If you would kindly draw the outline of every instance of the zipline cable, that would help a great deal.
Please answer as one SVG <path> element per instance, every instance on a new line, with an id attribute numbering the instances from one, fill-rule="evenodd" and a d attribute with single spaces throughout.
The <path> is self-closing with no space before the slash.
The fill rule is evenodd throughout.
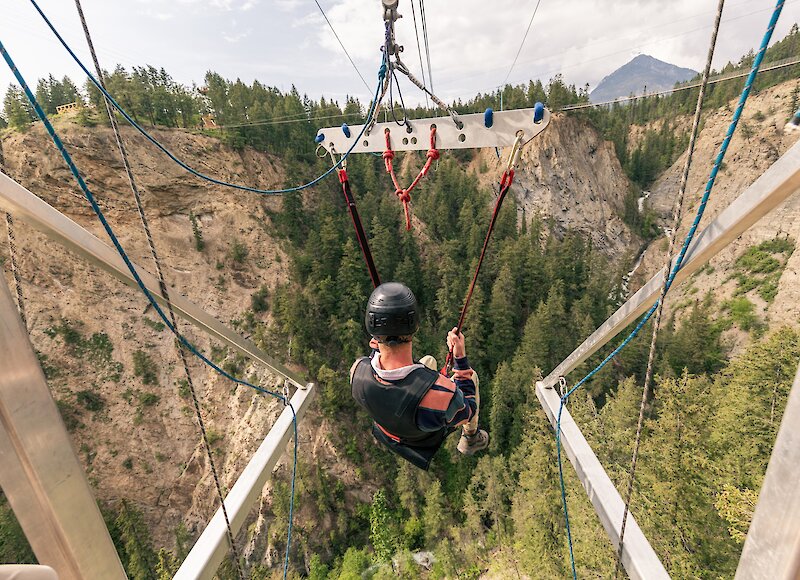
<path id="1" fill-rule="evenodd" d="M 17 256 L 16 240 L 13 222 L 13 216 L 6 212 L 5 215 L 6 227 L 12 276 L 15 284 L 15 291 L 19 315 L 25 327 L 27 328 L 27 318 L 25 309 L 23 291 Z M 0 143 L 0 171 L 6 173 L 5 160 L 1 140 Z"/>
<path id="2" fill-rule="evenodd" d="M 427 21 L 424 3 L 424 0 L 418 0 L 420 8 L 420 12 L 423 31 L 424 42 L 427 62 L 428 74 L 428 80 L 431 92 L 434 90 L 432 78 L 432 71 L 430 55 L 430 51 Z"/>
<path id="3" fill-rule="evenodd" d="M 320 4 L 318 0 L 315 0 L 315 2 L 342 49 L 353 67 L 369 92 L 371 89 L 345 47 L 339 36 L 335 30 L 324 10 Z"/>
<path id="4" fill-rule="evenodd" d="M 627 492 L 621 525 L 614 578 L 618 576 L 621 566 L 627 520 L 631 502 L 645 411 L 649 395 L 650 384 L 652 379 L 656 346 L 668 287 L 666 276 L 657 304 L 650 345 L 641 401 L 639 411 L 634 446 L 628 478 Z M 703 102 L 716 45 L 725 0 L 719 0 L 718 8 L 700 88 L 685 162 L 673 215 L 673 227 L 663 271 L 669 271 L 674 255 L 675 245 L 683 211 L 683 206 L 692 159 L 699 128 Z"/>
<path id="5" fill-rule="evenodd" d="M 111 126 L 135 202 L 137 212 L 141 222 L 156 271 L 160 290 L 165 300 L 172 325 L 178 330 L 178 325 L 154 240 L 145 212 L 140 194 L 116 120 L 113 108 L 104 96 L 104 102 Z M 225 498 L 202 414 L 193 379 L 190 371 L 185 349 L 181 343 L 177 341 L 176 346 L 193 403 L 196 418 L 223 515 L 231 548 L 231 557 L 240 579 L 245 578 L 225 502 Z M 99 82 L 105 88 L 104 76 L 94 46 L 80 0 L 74 0 Z"/>
<path id="6" fill-rule="evenodd" d="M 537 0 L 537 2 L 523 38 L 518 50 L 515 56 L 507 74 L 501 86 L 501 87 L 505 86 L 516 64 L 532 26 L 535 17 L 538 11 L 541 0 Z"/>
<path id="7" fill-rule="evenodd" d="M 415 32 L 416 41 L 419 59 L 420 68 L 423 79 L 423 84 L 427 83 L 426 79 L 425 70 L 423 63 L 422 56 L 422 52 L 420 44 L 419 32 L 417 26 L 416 11 L 414 7 L 414 2 L 415 1 L 411 0 L 412 15 Z M 426 101 L 426 108 L 430 108 L 428 98 L 428 94 L 425 95 Z"/>
<path id="8" fill-rule="evenodd" d="M 776 24 L 786 0 L 778 0 L 759 49 L 756 55 L 732 119 L 715 160 L 695 217 L 690 227 L 674 265 L 667 278 L 666 286 L 668 291 L 681 267 L 702 218 L 718 173 L 748 98 Z M 557 419 L 556 432 L 557 456 L 562 500 L 568 539 L 573 578 L 577 579 L 566 498 L 561 447 L 561 419 L 564 407 L 570 396 L 587 381 L 593 377 L 634 339 L 655 312 L 658 306 L 657 301 L 643 316 L 628 336 L 591 371 L 570 389 L 562 395 Z"/>
<path id="9" fill-rule="evenodd" d="M 22 285 L 17 256 L 16 240 L 13 223 L 13 216 L 9 213 L 5 213 L 6 229 L 8 241 L 11 267 L 12 276 L 15 284 L 15 291 L 19 315 L 25 327 L 27 328 L 27 317 L 25 309 Z"/>
<path id="10" fill-rule="evenodd" d="M 221 376 L 233 382 L 250 388 L 260 393 L 271 396 L 283 402 L 292 411 L 294 432 L 294 454 L 287 540 L 287 548 L 284 563 L 284 579 L 287 578 L 293 518 L 296 474 L 297 470 L 297 416 L 293 406 L 286 396 L 235 377 L 220 367 L 199 351 L 171 322 L 141 278 L 139 274 L 106 218 L 95 198 L 52 125 L 48 117 L 39 104 L 29 86 L 17 68 L 2 42 L 0 40 L 0 53 L 17 80 L 46 130 L 90 204 L 92 209 L 135 282 L 163 322 L 183 345 L 195 356 Z"/>
<path id="11" fill-rule="evenodd" d="M 65 49 L 91 82 L 111 103 L 134 128 L 175 163 L 196 177 L 217 185 L 264 195 L 276 195 L 303 190 L 315 185 L 336 170 L 349 155 L 359 142 L 367 125 L 363 127 L 361 132 L 339 162 L 319 176 L 307 183 L 294 187 L 272 190 L 265 190 L 231 183 L 208 176 L 194 169 L 180 159 L 138 124 L 101 85 L 70 47 L 39 6 L 35 0 L 30 0 L 35 9 Z M 384 63 L 378 70 L 379 82 L 376 91 L 376 97 L 383 82 L 386 71 L 386 67 Z M 373 106 L 366 118 L 370 119 L 374 110 L 375 97 L 373 99 Z"/>

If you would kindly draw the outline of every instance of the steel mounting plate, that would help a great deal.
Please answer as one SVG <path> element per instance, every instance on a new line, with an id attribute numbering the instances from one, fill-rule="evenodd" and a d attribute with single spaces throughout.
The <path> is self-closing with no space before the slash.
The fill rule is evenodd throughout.
<path id="1" fill-rule="evenodd" d="M 522 145 L 526 144 L 544 130 L 550 122 L 551 112 L 544 108 L 542 121 L 534 123 L 534 108 L 493 112 L 493 127 L 486 128 L 484 113 L 461 115 L 457 118 L 464 124 L 460 130 L 450 116 L 409 120 L 408 127 L 399 125 L 393 121 L 375 124 L 369 135 L 363 135 L 353 149 L 352 153 L 382 152 L 386 149 L 385 136 L 386 129 L 390 130 L 391 146 L 394 151 L 428 150 L 430 144 L 430 131 L 432 125 L 436 125 L 436 149 L 458 149 L 513 146 L 520 130 L 523 136 Z M 349 126 L 350 137 L 346 136 L 341 126 L 319 129 L 317 136 L 323 135 L 319 145 L 329 152 L 344 153 L 349 150 L 362 130 L 363 125 Z"/>

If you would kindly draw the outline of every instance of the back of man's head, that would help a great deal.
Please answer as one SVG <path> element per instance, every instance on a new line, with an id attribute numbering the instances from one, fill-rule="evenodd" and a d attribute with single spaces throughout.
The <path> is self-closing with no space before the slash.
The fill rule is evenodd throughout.
<path id="1" fill-rule="evenodd" d="M 365 325 L 367 332 L 381 343 L 390 346 L 410 342 L 413 334 L 419 329 L 419 308 L 413 292 L 404 284 L 397 282 L 389 282 L 380 285 L 374 290 L 369 298 L 365 314 Z"/>

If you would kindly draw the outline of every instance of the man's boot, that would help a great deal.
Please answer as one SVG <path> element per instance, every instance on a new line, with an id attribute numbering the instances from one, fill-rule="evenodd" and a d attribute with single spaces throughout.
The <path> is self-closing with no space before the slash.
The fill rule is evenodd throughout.
<path id="1" fill-rule="evenodd" d="M 477 452 L 487 448 L 489 443 L 489 437 L 487 432 L 479 429 L 474 434 L 469 435 L 464 432 L 461 437 L 457 446 L 458 451 L 463 454 L 469 456 L 473 455 Z"/>

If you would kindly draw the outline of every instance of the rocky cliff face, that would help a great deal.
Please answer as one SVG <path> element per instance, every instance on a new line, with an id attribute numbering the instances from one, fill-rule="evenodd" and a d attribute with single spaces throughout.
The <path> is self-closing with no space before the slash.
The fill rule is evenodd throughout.
<path id="1" fill-rule="evenodd" d="M 198 532 L 216 508 L 216 497 L 171 336 L 147 309 L 145 299 L 20 222 L 16 231 L 32 343 L 42 356 L 52 390 L 70 424 L 75 446 L 100 500 L 132 499 L 144 512 L 157 545 L 171 546 L 173 529 L 184 521 L 191 532 Z M 241 327 L 253 293 L 263 286 L 271 289 L 288 278 L 288 259 L 279 241 L 272 239 L 269 211 L 280 209 L 280 199 L 220 188 L 190 177 L 127 128 L 124 133 L 168 280 L 179 291 L 224 322 Z M 551 127 L 525 149 L 513 188 L 522 220 L 540 215 L 551 222 L 554 236 L 571 227 L 584 232 L 609 256 L 622 261 L 641 245 L 619 218 L 629 186 L 610 144 L 577 118 L 554 116 Z M 224 483 L 229 488 L 281 410 L 274 402 L 218 378 L 193 361 L 192 370 Z M 154 270 L 111 132 L 106 128 L 82 128 L 62 119 L 57 127 L 134 261 L 150 271 Z M 7 131 L 1 135 L 8 174 L 102 239 L 106 239 L 64 164 L 40 126 L 23 134 Z M 709 208 L 712 216 L 794 141 L 781 134 L 790 87 L 777 87 L 756 96 L 745 114 L 753 134 L 737 136 Z M 249 150 L 235 152 L 209 137 L 177 131 L 156 131 L 158 138 L 205 173 L 234 182 L 272 188 L 284 182 L 285 172 L 278 158 Z M 357 481 L 356 469 L 326 435 L 332 430 L 312 409 L 300 429 L 302 461 L 321 464 L 331 476 L 343 482 L 348 493 L 368 502 L 370 487 Z M 724 285 L 725 269 L 748 244 L 786 232 L 797 238 L 799 201 L 793 198 L 716 261 L 717 274 L 698 278 L 697 287 Z M 696 202 L 728 114 L 722 111 L 708 114 L 692 173 L 689 205 Z M 778 319 L 783 312 L 796 319 L 800 301 L 797 279 L 800 258 L 792 257 L 767 314 Z M 183 324 L 186 334 L 211 356 L 268 387 L 276 387 L 277 379 L 215 346 L 205 336 Z M 654 208 L 666 215 L 682 163 L 681 159 L 656 185 L 651 198 Z M 484 185 L 494 184 L 502 168 L 493 151 L 481 151 L 470 167 Z M 661 263 L 661 242 L 655 242 L 647 253 L 639 275 L 651 274 Z M 269 509 L 255 514 L 256 532 L 269 528 Z M 206 246 L 198 251 L 190 212 Z M 0 259 L 8 257 L 8 245 L 0 242 Z M 272 500 L 268 482 L 262 508 Z M 753 119 L 759 109 L 767 120 Z M 6 281 L 12 282 L 5 263 Z M 285 462 L 276 469 L 286 473 Z"/>
<path id="2" fill-rule="evenodd" d="M 551 223 L 553 234 L 560 235 L 567 229 L 578 230 L 591 239 L 594 246 L 613 258 L 622 259 L 639 241 L 621 219 L 625 197 L 631 186 L 620 165 L 611 143 L 603 140 L 596 130 L 579 119 L 562 115 L 554 115 L 548 128 L 528 144 L 523 151 L 512 189 L 514 193 L 520 218 L 530 220 L 536 215 Z M 505 157 L 499 160 L 493 150 L 482 150 L 473 164 L 473 168 L 490 169 L 481 173 L 480 179 L 489 186 L 499 176 L 506 161 Z"/>
<path id="3" fill-rule="evenodd" d="M 174 345 L 174 341 L 141 296 L 17 220 L 16 235 L 32 344 L 42 355 L 51 388 L 70 425 L 76 450 L 101 501 L 129 498 L 144 511 L 158 545 L 171 545 L 173 529 L 183 520 L 191 531 L 202 527 L 216 508 L 215 492 Z M 280 200 L 226 190 L 189 177 L 127 129 L 124 134 L 168 282 L 190 299 L 229 325 L 250 308 L 250 295 L 263 285 L 272 288 L 287 277 L 287 258 L 270 236 L 266 210 L 280 208 Z M 282 408 L 244 388 L 236 388 L 192 360 L 191 370 L 212 436 L 224 485 L 230 487 Z M 85 129 L 62 121 L 59 131 L 133 260 L 152 273 L 154 269 L 111 131 L 105 128 Z M 106 242 L 106 238 L 59 155 L 39 125 L 24 134 L 6 132 L 2 142 L 8 174 Z M 276 158 L 251 151 L 239 153 L 223 147 L 216 139 L 173 131 L 156 131 L 158 137 L 201 170 L 231 181 L 273 187 L 283 183 L 284 172 Z M 225 356 L 202 334 L 182 324 L 187 335 L 218 360 L 238 364 L 232 355 Z M 242 370 L 269 388 L 277 381 L 257 368 L 243 365 Z M 196 249 L 189 213 L 194 213 L 206 247 L 200 252 Z M 240 262 L 233 258 L 234 243 L 247 255 Z M 0 243 L 0 257 L 7 258 L 8 246 Z"/>
<path id="4" fill-rule="evenodd" d="M 707 225 L 797 141 L 797 135 L 784 133 L 783 126 L 790 117 L 791 93 L 797 82 L 787 82 L 751 96 L 715 184 L 700 229 Z M 685 304 L 712 290 L 716 304 L 721 304 L 739 292 L 738 281 L 732 277 L 735 262 L 747 249 L 767 240 L 788 237 L 796 242 L 800 234 L 800 198 L 795 193 L 709 262 L 711 267 L 695 275 L 690 282 L 674 290 L 674 295 L 668 299 L 668 307 Z M 730 107 L 704 113 L 702 129 L 697 144 L 689 177 L 683 215 L 678 235 L 682 241 L 695 214 L 709 177 L 711 168 L 732 117 L 732 111 L 736 103 L 732 102 Z M 778 284 L 777 296 L 769 303 L 752 290 L 743 294 L 756 305 L 756 314 L 771 326 L 783 324 L 797 325 L 800 308 L 800 252 L 794 252 L 789 258 Z M 656 181 L 646 202 L 659 214 L 663 228 L 672 227 L 672 210 L 679 188 L 680 178 L 685 162 L 685 153 Z M 645 253 L 640 282 L 663 266 L 667 241 L 663 238 L 652 243 Z M 746 342 L 746 336 L 732 332 L 730 338 L 734 346 Z"/>

